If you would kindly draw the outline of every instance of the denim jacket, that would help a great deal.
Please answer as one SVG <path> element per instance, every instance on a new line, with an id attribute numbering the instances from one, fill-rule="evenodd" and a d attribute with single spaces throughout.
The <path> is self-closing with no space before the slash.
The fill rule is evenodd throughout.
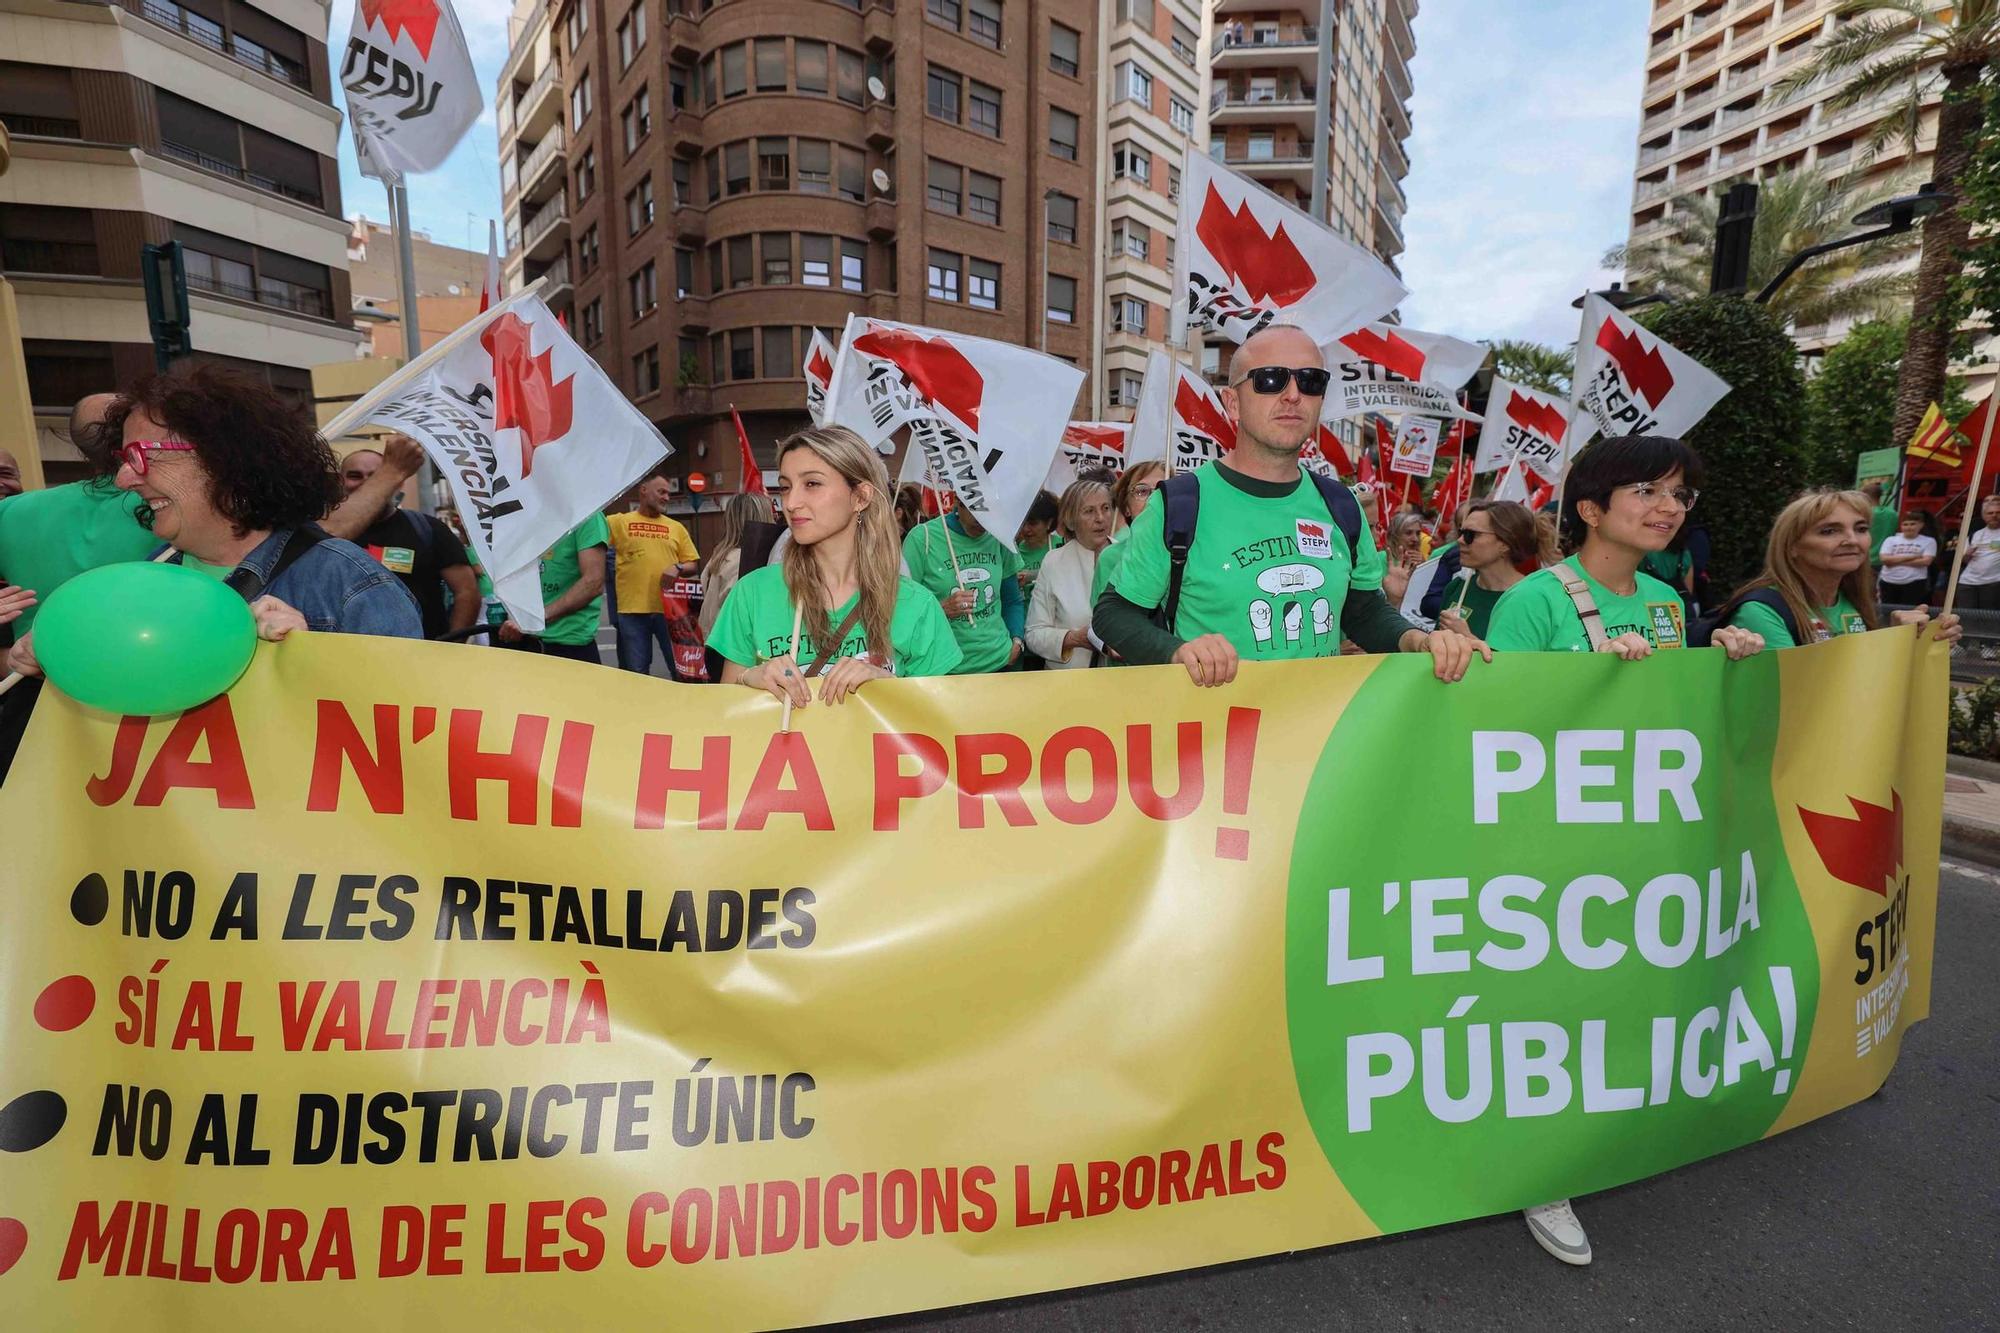
<path id="1" fill-rule="evenodd" d="M 424 638 L 420 608 L 400 579 L 351 542 L 329 536 L 310 548 L 263 588 L 263 593 L 277 598 L 299 611 L 311 631 L 417 638 Z M 239 567 L 256 572 L 260 580 L 268 579 L 293 529 L 277 529 L 240 561 Z"/>

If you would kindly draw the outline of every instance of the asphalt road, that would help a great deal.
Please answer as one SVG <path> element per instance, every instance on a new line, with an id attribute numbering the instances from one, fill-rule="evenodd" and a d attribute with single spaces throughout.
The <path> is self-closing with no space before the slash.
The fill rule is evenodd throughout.
<path id="1" fill-rule="evenodd" d="M 1943 866 L 1932 1015 L 1907 1038 L 1896 1072 L 1878 1097 L 1773 1139 L 1651 1180 L 1587 1197 L 1578 1206 L 1597 1255 L 1590 1268 L 1570 1269 L 1541 1253 L 1514 1215 L 1287 1256 L 951 1311 L 840 1326 L 846 1329 L 1011 1333 L 1016 1331 L 1402 1329 L 1420 1330 L 1673 1329 L 1749 1328 L 1984 1329 L 2000 1328 L 2000 969 L 2000 875 L 1948 861 Z"/>

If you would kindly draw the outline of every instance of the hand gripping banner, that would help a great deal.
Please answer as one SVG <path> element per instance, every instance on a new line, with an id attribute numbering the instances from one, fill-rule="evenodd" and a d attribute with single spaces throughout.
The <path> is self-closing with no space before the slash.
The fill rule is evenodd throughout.
<path id="1" fill-rule="evenodd" d="M 1945 649 L 1895 629 L 1726 664 L 1719 652 L 1504 658 L 1447 688 L 1417 659 L 1371 657 L 1248 666 L 1234 688 L 1196 691 L 1178 669 L 871 684 L 845 707 L 800 709 L 787 735 L 768 697 L 436 644 L 304 635 L 268 646 L 230 695 L 184 716 L 118 720 L 47 692 L 0 804 L 9 839 L 0 958 L 0 1294 L 10 1328 L 304 1328 L 334 1309 L 355 1326 L 439 1331 L 554 1326 L 765 1328 L 945 1306 L 1295 1250 L 1587 1194 L 1756 1141 L 1856 1101 L 1880 1086 L 1929 1001 L 1943 764 Z"/>

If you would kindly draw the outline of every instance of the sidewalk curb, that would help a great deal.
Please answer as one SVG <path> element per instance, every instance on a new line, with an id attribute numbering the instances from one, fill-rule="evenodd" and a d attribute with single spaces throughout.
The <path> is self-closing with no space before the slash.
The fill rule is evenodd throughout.
<path id="1" fill-rule="evenodd" d="M 1988 867 L 2000 868 L 2000 824 L 1947 812 L 1943 819 L 1941 850 L 1946 856 Z M 2000 785 L 2000 764 L 1956 755 L 1947 755 L 1947 773 Z"/>

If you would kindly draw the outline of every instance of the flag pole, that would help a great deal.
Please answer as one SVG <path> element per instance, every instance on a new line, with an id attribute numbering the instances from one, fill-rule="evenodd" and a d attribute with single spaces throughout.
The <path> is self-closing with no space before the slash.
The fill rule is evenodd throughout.
<path id="1" fill-rule="evenodd" d="M 395 241 L 405 360 L 406 365 L 414 363 L 423 351 L 406 187 L 386 178 L 383 183 L 388 193 L 393 237 Z M 438 491 L 435 467 L 426 455 L 419 474 L 419 493 L 426 510 L 435 508 Z"/>
<path id="2" fill-rule="evenodd" d="M 1964 562 L 1965 548 L 1969 535 L 1974 500 L 1983 480 L 1990 447 L 1992 443 L 1996 418 L 2000 418 L 2000 386 L 1996 386 L 1995 392 L 1985 402 L 1985 416 L 1973 471 L 1968 486 L 1945 599 L 1940 616 L 1952 615 Z"/>

